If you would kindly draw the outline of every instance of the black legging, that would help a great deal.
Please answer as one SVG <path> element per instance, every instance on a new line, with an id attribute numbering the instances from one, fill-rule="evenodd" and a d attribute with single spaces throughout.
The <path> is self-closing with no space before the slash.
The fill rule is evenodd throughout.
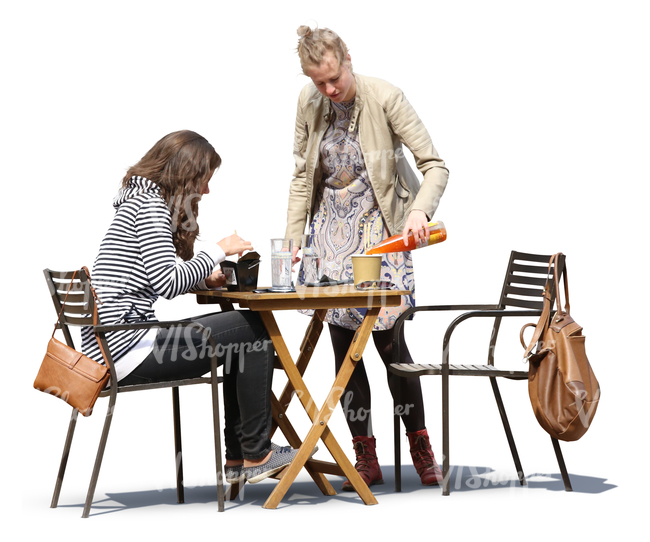
<path id="1" fill-rule="evenodd" d="M 348 425 L 353 437 L 360 436 L 372 436 L 371 409 L 371 391 L 364 364 L 363 359 L 359 360 L 342 397 L 341 402 Z M 419 378 L 402 378 L 387 371 L 387 379 L 391 394 L 396 403 L 403 422 L 408 432 L 414 432 L 425 428 L 424 408 Z M 354 337 L 355 331 L 330 324 L 329 328 L 335 357 L 335 365 L 337 373 L 340 368 Z M 392 353 L 393 329 L 383 331 L 373 331 L 372 336 L 378 352 L 386 368 L 392 361 Z M 405 344 L 402 327 L 400 334 L 402 349 L 400 363 L 414 363 Z"/>
<path id="2" fill-rule="evenodd" d="M 259 315 L 251 311 L 226 311 L 191 318 L 184 321 L 199 323 L 209 330 L 216 345 L 216 355 L 220 366 L 224 364 L 223 387 L 226 424 L 224 430 L 227 459 L 243 459 L 255 460 L 265 457 L 271 449 L 270 433 L 272 420 L 271 401 L 274 349 Z M 210 350 L 202 334 L 190 327 L 181 328 L 161 329 L 158 333 L 153 350 L 140 365 L 120 382 L 124 384 L 137 384 L 199 377 L 211 371 Z"/>

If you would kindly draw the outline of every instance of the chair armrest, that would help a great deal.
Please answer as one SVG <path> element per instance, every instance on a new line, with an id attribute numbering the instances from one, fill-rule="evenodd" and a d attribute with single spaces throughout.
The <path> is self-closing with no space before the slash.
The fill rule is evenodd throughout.
<path id="1" fill-rule="evenodd" d="M 97 325 L 93 327 L 94 331 L 98 336 L 97 338 L 101 341 L 104 349 L 108 354 L 110 359 L 106 360 L 111 370 L 113 376 L 114 374 L 114 363 L 106 341 L 105 333 L 112 331 L 146 329 L 180 327 L 193 327 L 197 332 L 201 333 L 210 345 L 211 371 L 213 378 L 216 378 L 216 371 L 218 363 L 216 354 L 217 348 L 215 343 L 208 329 L 197 322 L 189 321 L 158 321 L 136 322 L 128 324 L 104 325 Z"/>
<path id="2" fill-rule="evenodd" d="M 107 332 L 125 330 L 150 329 L 159 328 L 182 327 L 193 327 L 207 339 L 211 346 L 213 352 L 216 352 L 216 345 L 208 329 L 197 322 L 189 321 L 159 321 L 137 322 L 127 324 L 105 325 L 97 325 L 93 328 L 95 332 L 103 338 Z"/>
<path id="3" fill-rule="evenodd" d="M 405 320 L 412 314 L 416 312 L 426 311 L 468 310 L 471 312 L 465 312 L 453 320 L 446 330 L 443 341 L 443 365 L 449 364 L 449 343 L 453 332 L 460 323 L 468 319 L 478 317 L 490 317 L 494 318 L 499 317 L 528 316 L 533 317 L 541 315 L 542 311 L 538 310 L 510 310 L 502 309 L 497 305 L 439 305 L 431 306 L 413 307 L 405 311 L 396 321 L 394 327 L 393 346 L 392 350 L 393 358 L 393 363 L 398 363 L 400 358 L 400 331 Z"/>
<path id="4" fill-rule="evenodd" d="M 103 333 L 115 331 L 144 329 L 163 328 L 167 328 L 176 326 L 183 327 L 187 327 L 191 325 L 203 327 L 195 322 L 181 321 L 147 321 L 145 322 L 136 322 L 125 324 L 112 324 L 102 325 L 102 324 L 94 326 L 94 330 L 99 333 Z"/>
<path id="5" fill-rule="evenodd" d="M 394 325 L 393 346 L 392 350 L 393 358 L 393 363 L 397 363 L 400 357 L 400 342 L 399 338 L 401 329 L 407 319 L 413 314 L 417 312 L 430 311 L 456 311 L 495 310 L 499 309 L 498 305 L 471 304 L 469 305 L 462 304 L 460 305 L 435 305 L 412 307 L 408 309 L 398 317 Z"/>
<path id="6" fill-rule="evenodd" d="M 471 318 L 480 317 L 490 317 L 494 318 L 509 317 L 521 317 L 528 316 L 530 317 L 541 316 L 542 310 L 514 310 L 496 309 L 498 310 L 477 311 L 473 311 L 465 313 L 459 316 L 451 322 L 446 331 L 443 340 L 443 354 L 442 365 L 449 365 L 449 345 L 453 332 L 460 323 Z"/>

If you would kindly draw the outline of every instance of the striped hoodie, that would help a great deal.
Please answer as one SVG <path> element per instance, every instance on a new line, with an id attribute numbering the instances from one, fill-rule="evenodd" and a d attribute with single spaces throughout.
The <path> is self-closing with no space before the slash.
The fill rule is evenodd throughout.
<path id="1" fill-rule="evenodd" d="M 217 244 L 203 246 L 193 258 L 185 262 L 177 260 L 172 238 L 172 221 L 170 209 L 162 197 L 160 189 L 153 181 L 135 175 L 118 193 L 113 202 L 116 212 L 112 222 L 101 244 L 91 275 L 92 283 L 102 304 L 98 305 L 99 320 L 103 325 L 156 320 L 152 304 L 161 296 L 166 299 L 171 299 L 192 289 L 210 275 L 216 265 L 226 257 Z M 113 360 L 117 362 L 146 334 L 147 330 L 128 330 L 107 333 L 107 340 Z M 82 332 L 82 350 L 86 355 L 99 362 L 104 361 L 91 327 L 83 327 Z"/>

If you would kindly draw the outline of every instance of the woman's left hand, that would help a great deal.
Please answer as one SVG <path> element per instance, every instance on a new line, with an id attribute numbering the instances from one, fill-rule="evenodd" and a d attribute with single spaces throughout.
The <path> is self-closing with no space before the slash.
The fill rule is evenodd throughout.
<path id="1" fill-rule="evenodd" d="M 210 276 L 205 279 L 205 283 L 207 287 L 212 288 L 218 288 L 224 286 L 226 283 L 226 277 L 220 269 L 216 269 Z"/>
<path id="2" fill-rule="evenodd" d="M 408 237 L 411 231 L 417 244 L 426 241 L 430 235 L 429 226 L 428 228 L 429 220 L 426 215 L 427 214 L 420 210 L 411 210 L 407 219 L 402 234 L 405 245 L 408 241 Z"/>

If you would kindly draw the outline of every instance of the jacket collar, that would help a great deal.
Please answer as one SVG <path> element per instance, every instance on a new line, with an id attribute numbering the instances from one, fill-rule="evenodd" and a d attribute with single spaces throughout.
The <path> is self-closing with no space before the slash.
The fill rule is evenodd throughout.
<path id="1" fill-rule="evenodd" d="M 357 126 L 359 114 L 363 106 L 367 89 L 364 77 L 357 74 L 354 74 L 356 85 L 355 104 L 350 123 L 348 127 L 348 132 L 354 132 Z M 327 125 L 330 123 L 336 114 L 332 107 L 330 99 L 325 97 L 317 91 L 318 92 L 318 96 L 321 101 L 319 109 L 325 112 L 323 117 Z"/>

